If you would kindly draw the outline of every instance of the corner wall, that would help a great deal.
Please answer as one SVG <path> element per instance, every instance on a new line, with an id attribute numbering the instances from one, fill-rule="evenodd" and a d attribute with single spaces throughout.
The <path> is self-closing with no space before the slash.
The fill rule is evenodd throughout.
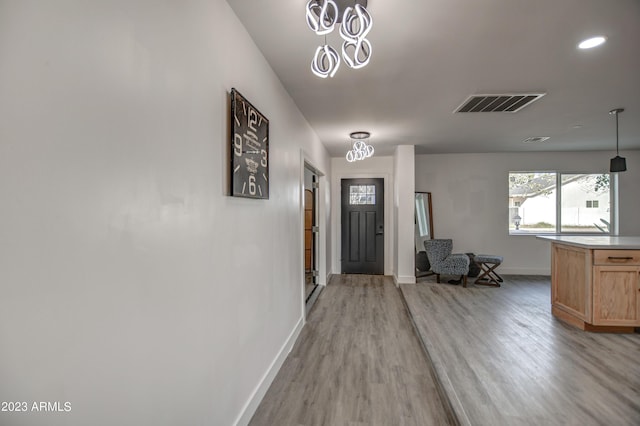
<path id="1" fill-rule="evenodd" d="M 540 274 L 545 275 L 550 273 L 550 243 L 538 240 L 533 236 L 510 236 L 507 229 L 508 215 L 508 171 L 542 170 L 608 172 L 610 152 L 540 152 L 535 153 L 461 154 L 416 155 L 416 191 L 432 192 L 434 231 L 435 238 L 453 238 L 455 252 L 470 252 L 503 255 L 505 260 L 499 270 L 506 274 Z M 627 151 L 620 154 L 627 157 L 628 171 L 619 175 L 620 219 L 620 235 L 640 235 L 640 222 L 637 218 L 640 210 L 640 198 L 637 193 L 640 182 L 640 151 Z"/>
<path id="2" fill-rule="evenodd" d="M 405 283 L 410 284 L 416 282 L 415 273 L 415 232 L 414 228 L 415 220 L 415 148 L 410 145 L 401 145 L 396 147 L 394 155 L 394 229 L 396 237 L 394 241 L 394 279 L 397 284 Z"/>
<path id="3" fill-rule="evenodd" d="M 226 2 L 222 1 L 83 1 L 0 1 L 0 196 L 3 201 L 0 218 L 0 401 L 69 401 L 70 413 L 0 413 L 0 424 L 41 425 L 245 425 L 302 326 L 303 266 L 301 204 L 301 150 L 328 177 L 332 171 L 328 154 Z M 234 86 L 270 120 L 270 199 L 266 201 L 226 197 L 228 165 L 228 91 Z M 330 211 L 329 191 L 324 192 L 327 219 Z"/>
<path id="4" fill-rule="evenodd" d="M 622 151 L 619 153 L 627 159 L 627 171 L 622 173 L 618 173 L 619 197 L 619 235 L 640 236 L 640 158 L 640 151 Z M 609 158 L 613 157 L 612 153 L 607 153 Z"/>

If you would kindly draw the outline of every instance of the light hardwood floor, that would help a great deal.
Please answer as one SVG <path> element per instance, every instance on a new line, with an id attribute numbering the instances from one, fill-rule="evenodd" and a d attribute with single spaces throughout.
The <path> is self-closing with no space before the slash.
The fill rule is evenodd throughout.
<path id="1" fill-rule="evenodd" d="M 333 277 L 318 299 L 300 336 L 257 410 L 250 424 L 254 426 L 262 425 L 451 425 L 447 411 L 441 401 L 425 354 L 408 316 L 399 291 L 394 285 L 390 277 L 359 275 L 339 275 Z"/>
<path id="2" fill-rule="evenodd" d="M 507 276 L 501 288 L 476 287 L 470 284 L 469 288 L 433 283 L 430 278 L 420 280 L 417 285 L 401 285 L 401 290 L 442 385 L 461 424 L 486 425 L 640 425 L 640 334 L 600 334 L 585 332 L 569 326 L 552 317 L 550 310 L 550 278 Z"/>

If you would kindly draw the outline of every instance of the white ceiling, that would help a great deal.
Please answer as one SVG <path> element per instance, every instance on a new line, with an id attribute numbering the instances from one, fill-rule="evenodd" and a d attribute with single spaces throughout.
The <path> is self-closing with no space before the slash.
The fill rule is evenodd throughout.
<path id="1" fill-rule="evenodd" d="M 621 150 L 640 149 L 640 0 L 369 0 L 368 8 L 373 18 L 373 27 L 368 37 L 373 47 L 371 63 L 363 69 L 353 70 L 342 65 L 333 79 L 320 79 L 310 72 L 310 62 L 316 48 L 324 40 L 307 28 L 305 17 L 306 0 L 227 0 L 245 26 L 308 121 L 333 156 L 343 156 L 348 148 L 348 133 L 358 130 L 368 130 L 377 154 L 390 154 L 398 144 L 416 145 L 416 153 L 615 150 L 615 118 L 607 113 L 618 106 L 626 109 L 619 117 Z M 548 94 L 516 114 L 500 113 L 452 114 L 470 94 L 485 93 L 539 92 Z M 605 45 L 584 52 L 576 48 L 578 42 L 587 37 L 601 34 L 609 38 Z M 550 140 L 536 145 L 523 143 L 524 138 L 549 135 Z M 326 41 L 339 50 L 341 38 L 335 30 Z"/>

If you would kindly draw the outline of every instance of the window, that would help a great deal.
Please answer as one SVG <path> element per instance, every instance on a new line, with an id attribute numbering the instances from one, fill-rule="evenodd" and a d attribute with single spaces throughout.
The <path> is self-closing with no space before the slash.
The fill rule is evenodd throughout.
<path id="1" fill-rule="evenodd" d="M 509 172 L 509 234 L 576 233 L 609 233 L 611 221 L 611 206 L 610 174 L 542 172 Z"/>
<path id="2" fill-rule="evenodd" d="M 560 174 L 561 186 L 561 232 L 609 232 L 608 228 L 610 221 L 609 203 L 610 205 L 609 175 L 589 174 Z M 588 209 L 584 207 L 590 200 L 592 207 Z M 606 187 L 603 186 L 603 176 L 606 176 Z"/>
<path id="3" fill-rule="evenodd" d="M 555 199 L 556 173 L 538 172 L 530 173 L 509 173 L 509 198 L 512 202 L 509 214 L 509 231 L 517 233 L 556 233 L 556 203 Z"/>
<path id="4" fill-rule="evenodd" d="M 375 185 L 350 185 L 349 189 L 350 197 L 350 205 L 375 205 L 376 202 Z"/>

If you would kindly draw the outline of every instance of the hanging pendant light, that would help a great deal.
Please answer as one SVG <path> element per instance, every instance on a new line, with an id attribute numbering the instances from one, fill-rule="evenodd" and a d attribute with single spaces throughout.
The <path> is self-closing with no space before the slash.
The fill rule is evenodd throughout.
<path id="1" fill-rule="evenodd" d="M 363 160 L 370 157 L 374 155 L 374 150 L 373 146 L 366 143 L 366 141 L 370 136 L 369 132 L 360 131 L 358 132 L 354 132 L 350 134 L 350 138 L 353 144 L 352 149 L 348 151 L 345 157 L 348 162 L 353 162 Z"/>
<path id="2" fill-rule="evenodd" d="M 618 125 L 618 115 L 625 110 L 622 108 L 618 108 L 610 111 L 609 114 L 615 115 L 616 121 L 616 156 L 610 160 L 610 172 L 622 172 L 627 170 L 626 165 L 626 159 L 619 156 L 619 148 Z"/>
<path id="3" fill-rule="evenodd" d="M 340 34 L 344 41 L 342 48 L 342 53 L 344 61 L 350 68 L 357 69 L 361 68 L 367 65 L 370 59 L 372 48 L 370 43 L 366 38 L 372 27 L 372 19 L 367 9 L 359 4 L 355 4 L 354 7 L 349 7 L 345 10 L 340 28 Z"/>
<path id="4" fill-rule="evenodd" d="M 371 42 L 366 38 L 371 30 L 373 20 L 367 8 L 368 0 L 308 0 L 306 7 L 306 19 L 308 27 L 316 34 L 325 36 L 325 43 L 317 48 L 311 64 L 311 69 L 314 74 L 322 78 L 334 77 L 340 63 L 340 57 L 336 49 L 327 44 L 326 36 L 332 32 L 336 26 L 339 26 L 339 33 L 343 41 L 341 51 L 342 60 L 349 68 L 356 69 L 363 68 L 369 63 L 372 52 Z"/>
<path id="5" fill-rule="evenodd" d="M 333 77 L 337 71 L 340 65 L 340 57 L 334 48 L 326 44 L 318 47 L 311 64 L 311 71 L 317 76 L 322 78 Z"/>
<path id="6" fill-rule="evenodd" d="M 332 32 L 338 19 L 338 7 L 333 0 L 311 0 L 307 3 L 306 10 L 306 16 L 308 27 L 318 35 L 324 35 Z"/>

